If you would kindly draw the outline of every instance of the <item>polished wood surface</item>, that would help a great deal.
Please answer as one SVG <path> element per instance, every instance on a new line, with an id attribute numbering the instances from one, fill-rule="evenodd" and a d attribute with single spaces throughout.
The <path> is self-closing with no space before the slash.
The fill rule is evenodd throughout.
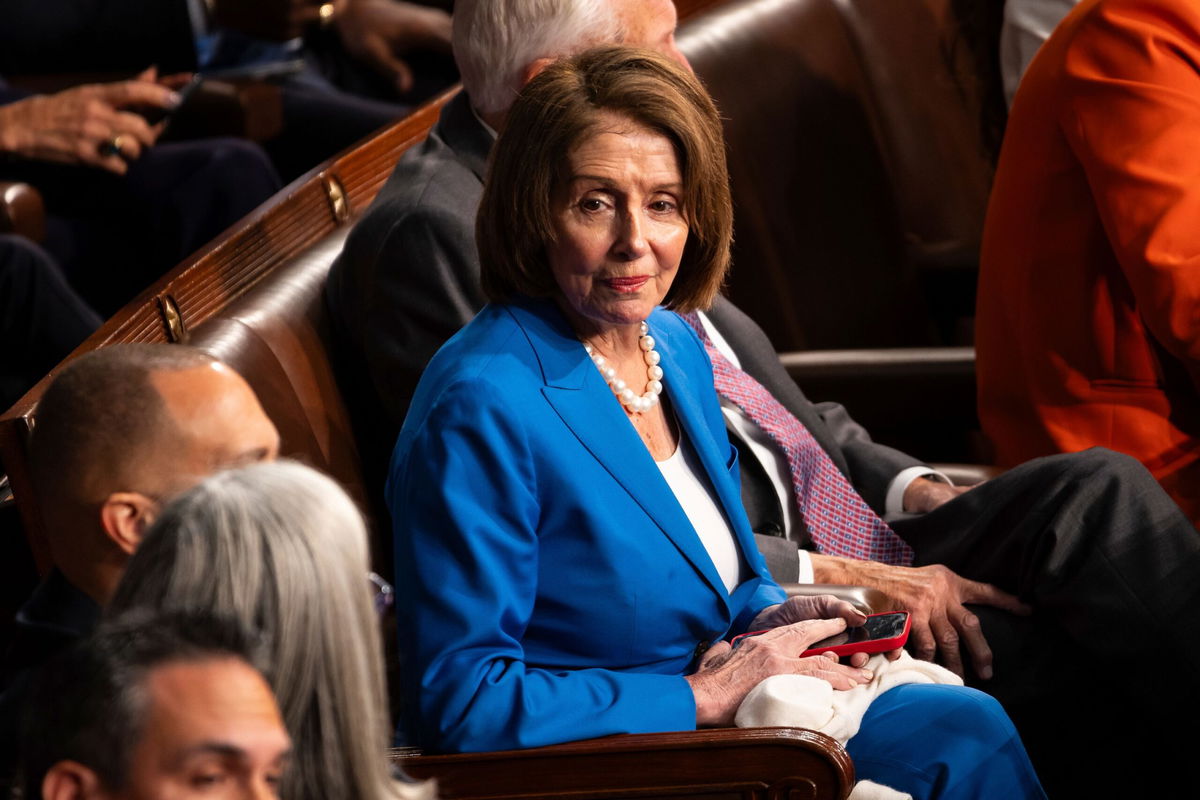
<path id="1" fill-rule="evenodd" d="M 593 798 L 672 798 L 783 800 L 839 800 L 847 795 L 854 783 L 854 767 L 841 745 L 815 731 L 792 728 L 728 729 L 624 735 L 527 750 L 455 755 L 415 755 L 397 750 L 394 761 L 415 778 L 437 778 L 439 795 L 448 800 L 542 798 L 581 800 Z"/>

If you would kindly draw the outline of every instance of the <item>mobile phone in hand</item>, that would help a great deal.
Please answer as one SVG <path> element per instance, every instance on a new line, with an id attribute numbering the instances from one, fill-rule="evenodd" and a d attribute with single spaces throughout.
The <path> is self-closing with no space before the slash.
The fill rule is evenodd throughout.
<path id="1" fill-rule="evenodd" d="M 802 653 L 802 658 L 828 652 L 832 652 L 840 656 L 861 652 L 871 654 L 891 651 L 903 646 L 910 632 L 910 616 L 908 611 L 898 611 L 868 615 L 864 625 L 846 629 L 840 633 L 815 643 Z"/>

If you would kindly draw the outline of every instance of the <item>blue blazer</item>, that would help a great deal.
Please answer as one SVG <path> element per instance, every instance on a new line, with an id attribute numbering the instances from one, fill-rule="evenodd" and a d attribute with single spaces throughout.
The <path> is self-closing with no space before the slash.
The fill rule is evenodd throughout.
<path id="1" fill-rule="evenodd" d="M 560 311 L 550 301 L 488 306 L 439 351 L 423 375 L 393 454 L 386 496 L 393 516 L 407 733 L 424 747 L 448 751 L 478 751 L 530 747 L 618 733 L 694 729 L 695 702 L 685 676 L 699 645 L 741 632 L 762 609 L 785 598 L 769 576 L 741 506 L 736 453 L 728 440 L 706 353 L 694 332 L 673 313 L 658 309 L 648 321 L 663 361 L 665 392 L 731 523 L 743 558 L 743 581 L 731 595 L 657 466 Z"/>

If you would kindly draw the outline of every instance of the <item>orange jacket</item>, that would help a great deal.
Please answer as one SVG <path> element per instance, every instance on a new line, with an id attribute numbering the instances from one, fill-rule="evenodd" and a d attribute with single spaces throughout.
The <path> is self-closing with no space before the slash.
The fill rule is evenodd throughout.
<path id="1" fill-rule="evenodd" d="M 1200 520 L 1200 6 L 1195 0 L 1086 0 L 1063 21 L 1032 62 L 1014 101 L 989 206 L 982 245 L 976 336 L 980 417 L 1002 464 L 1011 465 L 1037 456 L 1100 445 L 1130 454 L 1144 462 L 1195 521 Z"/>

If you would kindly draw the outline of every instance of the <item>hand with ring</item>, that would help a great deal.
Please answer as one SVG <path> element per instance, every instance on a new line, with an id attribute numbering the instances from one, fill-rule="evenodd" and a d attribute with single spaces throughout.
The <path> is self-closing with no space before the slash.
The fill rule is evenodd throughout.
<path id="1" fill-rule="evenodd" d="M 128 110 L 137 107 L 175 108 L 180 99 L 174 91 L 157 83 L 157 72 L 151 68 L 130 81 L 80 86 L 51 95 L 34 96 L 0 107 L 0 151 L 32 159 L 93 166 L 119 174 L 125 174 L 129 163 L 140 157 L 144 149 L 152 146 L 162 131 L 162 124 L 151 126 L 141 115 Z"/>
<path id="2" fill-rule="evenodd" d="M 102 157 L 119 156 L 123 153 L 123 145 L 126 140 L 125 134 L 117 133 L 99 146 L 99 152 Z"/>

